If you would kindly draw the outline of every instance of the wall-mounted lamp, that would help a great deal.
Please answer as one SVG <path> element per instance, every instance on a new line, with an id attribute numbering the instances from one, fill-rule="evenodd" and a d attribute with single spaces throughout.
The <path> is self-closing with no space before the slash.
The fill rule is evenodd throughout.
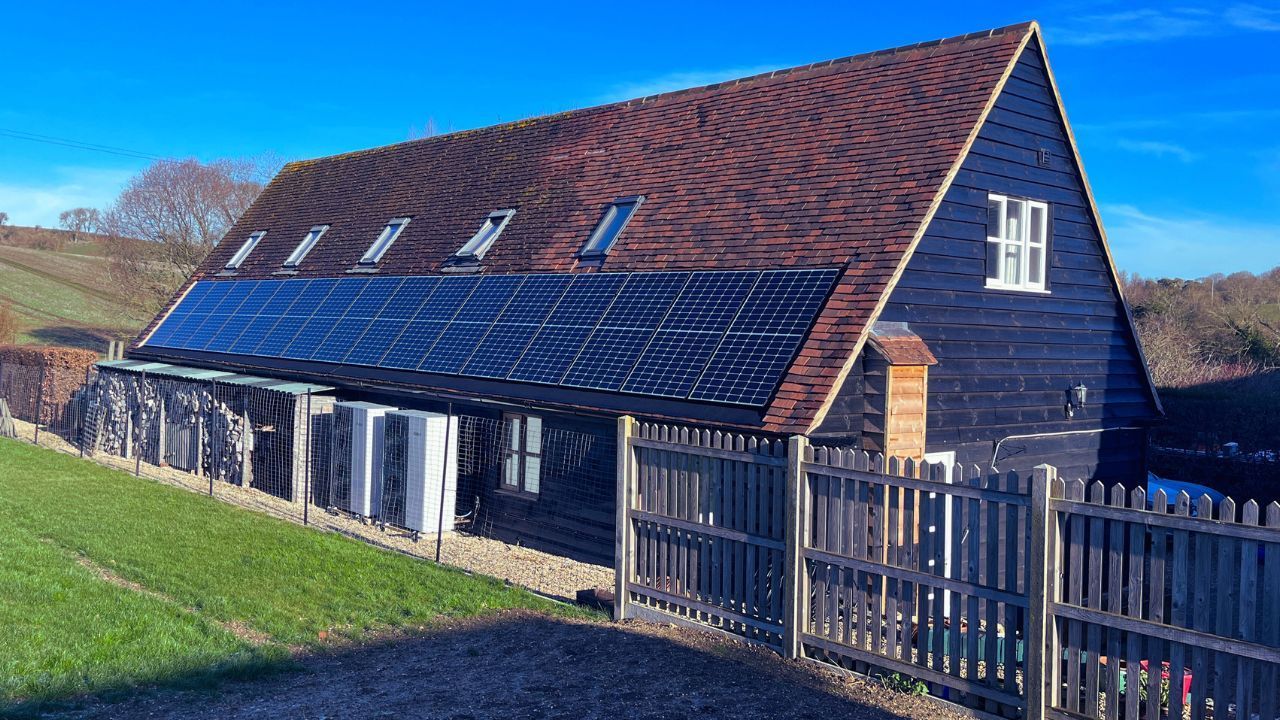
<path id="1" fill-rule="evenodd" d="M 1071 391 L 1072 393 L 1073 405 L 1078 408 L 1083 407 L 1086 405 L 1088 391 L 1086 386 L 1082 383 L 1073 387 Z"/>
<path id="2" fill-rule="evenodd" d="M 1082 382 L 1073 387 L 1068 392 L 1069 401 L 1064 405 L 1064 413 L 1067 419 L 1073 418 L 1077 409 L 1082 408 L 1086 405 L 1088 389 Z"/>

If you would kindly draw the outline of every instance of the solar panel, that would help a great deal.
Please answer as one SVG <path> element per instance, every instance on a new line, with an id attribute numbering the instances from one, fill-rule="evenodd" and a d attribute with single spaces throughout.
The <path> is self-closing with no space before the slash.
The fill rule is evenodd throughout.
<path id="1" fill-rule="evenodd" d="M 318 305 L 327 297 L 338 281 L 331 278 L 303 280 L 306 285 L 254 350 L 251 354 L 269 357 L 281 357 L 294 338 Z"/>
<path id="2" fill-rule="evenodd" d="M 456 373 L 461 369 L 496 318 L 510 301 L 524 279 L 523 275 L 496 275 L 483 278 L 417 367 L 420 371 L 442 373 Z"/>
<path id="3" fill-rule="evenodd" d="M 337 322 L 318 348 L 310 356 L 310 360 L 326 362 L 341 362 L 349 352 L 352 346 L 363 334 L 404 279 L 399 277 L 375 277 L 366 282 L 343 316 Z"/>
<path id="4" fill-rule="evenodd" d="M 193 312 L 210 290 L 211 282 L 196 282 L 187 292 L 176 306 L 172 308 L 165 318 L 147 340 L 146 345 L 165 346 L 178 326 Z"/>
<path id="5" fill-rule="evenodd" d="M 623 385 L 622 390 L 635 393 L 680 398 L 687 396 L 760 275 L 757 271 L 697 272 L 692 275 Z"/>
<path id="6" fill-rule="evenodd" d="M 573 275 L 557 275 L 533 275 L 528 277 L 494 324 L 463 369 L 464 375 L 492 378 L 506 378 L 543 323 L 566 291 L 573 279 Z"/>
<path id="7" fill-rule="evenodd" d="M 617 296 L 629 275 L 621 273 L 594 273 L 575 276 L 573 282 L 533 339 L 508 377 L 512 380 L 546 383 L 558 383 L 601 318 Z"/>
<path id="8" fill-rule="evenodd" d="M 478 284 L 479 277 L 443 277 L 431 295 L 388 349 L 377 365 L 401 369 L 416 369 L 450 321 Z"/>
<path id="9" fill-rule="evenodd" d="M 440 281 L 438 277 L 407 277 L 357 341 L 353 343 L 342 362 L 372 366 L 377 366 L 382 357 L 403 331 L 409 320 L 415 316 Z"/>
<path id="10" fill-rule="evenodd" d="M 250 289 L 243 301 L 227 319 L 216 333 L 212 333 L 204 346 L 205 350 L 216 352 L 225 352 L 241 335 L 263 306 L 267 305 L 280 283 L 275 281 L 260 281 Z"/>
<path id="11" fill-rule="evenodd" d="M 817 270 L 727 271 L 403 277 L 389 276 L 196 282 L 146 342 L 152 346 L 454 374 L 756 406 L 766 403 L 792 360 L 838 274 L 836 269 Z"/>
<path id="12" fill-rule="evenodd" d="M 665 273 L 636 273 L 631 275 L 615 300 L 587 341 L 562 381 L 564 385 L 616 391 L 623 383 L 690 276 L 687 272 Z"/>
<path id="13" fill-rule="evenodd" d="M 180 348 L 190 341 L 191 335 L 207 318 L 210 310 L 217 306 L 229 288 L 230 283 L 222 283 L 208 282 L 207 292 L 197 301 L 190 312 L 176 323 L 165 342 L 168 347 Z"/>
<path id="14" fill-rule="evenodd" d="M 197 322 L 188 323 L 183 330 L 185 336 L 178 347 L 185 349 L 201 349 L 208 339 L 210 334 L 215 332 L 225 321 L 229 314 L 243 302 L 247 289 L 244 284 L 237 282 L 221 283 L 226 287 L 212 290 L 206 301 L 206 311 L 202 313 L 203 317 Z M 197 319 L 193 314 L 192 321 Z"/>
<path id="15" fill-rule="evenodd" d="M 315 307 L 314 311 L 301 326 L 298 332 L 281 353 L 282 357 L 294 359 L 309 359 L 338 321 L 355 300 L 369 278 L 353 277 L 338 280 L 328 295 Z"/>
<path id="16" fill-rule="evenodd" d="M 837 269 L 766 271 L 755 285 L 690 395 L 691 399 L 760 406 L 766 402 L 789 365 L 807 330 L 825 299 L 838 273 Z"/>
<path id="17" fill-rule="evenodd" d="M 254 350 L 282 317 L 310 281 L 305 279 L 289 279 L 275 282 L 277 289 L 268 302 L 262 306 L 246 327 L 244 331 L 224 352 L 235 354 L 252 354 Z"/>

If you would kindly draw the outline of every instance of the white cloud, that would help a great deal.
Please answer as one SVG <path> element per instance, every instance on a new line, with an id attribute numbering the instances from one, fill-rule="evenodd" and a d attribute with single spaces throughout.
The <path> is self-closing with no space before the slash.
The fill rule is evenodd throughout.
<path id="1" fill-rule="evenodd" d="M 1111 245 L 1120 269 L 1151 277 L 1199 278 L 1215 273 L 1228 274 L 1243 270 L 1260 272 L 1280 264 L 1280 224 L 1252 223 L 1211 215 L 1156 216 L 1129 204 L 1103 205 L 1101 210 Z"/>
<path id="2" fill-rule="evenodd" d="M 113 169 L 82 167 L 58 167 L 49 180 L 26 182 L 0 182 L 0 211 L 8 213 L 10 225 L 57 227 L 60 212 L 77 207 L 104 208 L 112 202 L 135 171 L 126 169 Z"/>
<path id="3" fill-rule="evenodd" d="M 641 98 L 647 96 L 718 83 L 765 73 L 779 68 L 775 66 L 753 66 L 714 70 L 680 71 L 650 78 L 621 83 L 613 86 L 596 98 L 599 103 L 609 103 Z"/>
<path id="4" fill-rule="evenodd" d="M 1236 5 L 1228 9 L 1225 14 L 1226 19 L 1234 26 L 1246 29 L 1273 32 L 1280 31 L 1280 9 L 1262 7 L 1255 5 Z"/>
<path id="5" fill-rule="evenodd" d="M 1189 37 L 1213 35 L 1236 30 L 1271 32 L 1280 31 L 1280 10 L 1249 4 L 1236 4 L 1226 7 L 1209 9 L 1192 7 L 1128 9 L 1111 13 L 1080 16 L 1073 21 L 1050 27 L 1046 31 L 1053 44 L 1088 46 L 1116 43 L 1130 43 L 1153 42 Z"/>
<path id="6" fill-rule="evenodd" d="M 1160 158 L 1170 157 L 1185 163 L 1189 163 L 1198 159 L 1199 155 L 1180 145 L 1161 141 L 1120 139 L 1116 144 L 1123 149 L 1137 153 L 1151 155 Z"/>

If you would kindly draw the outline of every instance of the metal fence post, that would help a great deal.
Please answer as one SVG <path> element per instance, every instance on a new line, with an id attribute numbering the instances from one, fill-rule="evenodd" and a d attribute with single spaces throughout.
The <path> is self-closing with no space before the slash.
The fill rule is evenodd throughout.
<path id="1" fill-rule="evenodd" d="M 205 471 L 204 466 L 207 450 L 204 439 L 205 414 L 209 411 L 212 402 L 213 384 L 210 380 L 197 396 L 196 423 L 196 456 L 195 463 L 197 476 L 204 474 L 208 481 L 208 493 L 211 498 L 214 494 L 214 473 Z"/>
<path id="2" fill-rule="evenodd" d="M 146 374 L 145 370 L 140 373 L 140 378 L 135 385 L 137 408 L 136 414 L 137 420 L 134 438 L 135 472 L 135 477 L 140 477 L 140 471 L 143 437 L 143 426 Z"/>
<path id="3" fill-rule="evenodd" d="M 309 506 L 311 502 L 311 475 L 312 455 L 313 433 L 314 429 L 312 411 L 312 389 L 308 386 L 306 394 L 306 407 L 305 412 L 306 432 L 305 467 L 304 471 L 303 506 L 303 526 L 309 525 Z"/>
<path id="4" fill-rule="evenodd" d="M 444 444 L 444 456 L 442 460 L 441 492 L 440 496 L 435 554 L 435 562 L 440 564 L 442 555 L 443 524 L 445 513 L 444 502 L 447 492 L 447 488 L 449 464 L 449 449 L 452 420 L 452 405 L 450 401 L 447 405 Z"/>
<path id="5" fill-rule="evenodd" d="M 85 379 L 80 399 L 79 408 L 77 414 L 78 421 L 76 430 L 77 436 L 77 443 L 79 446 L 79 456 L 84 459 L 86 441 L 85 437 L 87 420 L 90 405 L 93 401 L 89 394 L 91 391 L 90 387 L 92 372 L 92 366 L 85 369 Z"/>
<path id="6" fill-rule="evenodd" d="M 808 439 L 800 434 L 790 437 L 788 445 L 786 483 L 783 582 L 783 655 L 791 660 L 800 657 L 801 651 L 800 637 L 805 603 L 804 592 L 804 564 L 801 545 L 804 541 L 805 474 L 803 465 L 808 444 Z"/>
<path id="7" fill-rule="evenodd" d="M 36 401 L 34 421 L 34 444 L 39 445 L 41 423 L 43 414 L 45 389 L 44 389 L 46 374 L 46 366 L 42 364 L 39 371 L 39 378 L 36 387 L 37 396 Z"/>
<path id="8" fill-rule="evenodd" d="M 615 523 L 615 579 L 613 616 L 616 621 L 626 619 L 629 592 L 627 586 L 633 575 L 634 559 L 632 529 L 629 513 L 633 501 L 635 465 L 630 440 L 634 436 L 636 423 L 632 416 L 620 416 L 617 421 Z"/>
<path id="9" fill-rule="evenodd" d="M 1057 524 L 1052 519 L 1049 501 L 1052 483 L 1058 478 L 1056 468 L 1045 463 L 1034 468 L 1031 490 L 1030 523 L 1030 571 L 1028 579 L 1028 635 L 1026 643 L 1026 677 L 1024 681 L 1026 701 L 1024 719 L 1029 720 L 1044 720 L 1052 696 L 1046 698 L 1046 690 L 1049 680 L 1049 663 L 1056 663 L 1060 660 L 1045 651 L 1048 640 L 1050 564 L 1052 548 L 1049 529 Z"/>

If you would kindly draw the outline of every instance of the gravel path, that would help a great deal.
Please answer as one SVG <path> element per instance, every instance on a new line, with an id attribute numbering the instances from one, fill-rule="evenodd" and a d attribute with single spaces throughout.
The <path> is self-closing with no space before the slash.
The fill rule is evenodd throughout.
<path id="1" fill-rule="evenodd" d="M 621 624 L 555 619 L 532 613 L 506 613 L 498 617 L 447 624 L 419 637 L 369 644 L 302 659 L 301 670 L 258 680 L 227 683 L 214 690 L 190 691 L 149 690 L 117 702 L 96 702 L 49 715 L 70 720 L 98 718 L 319 718 L 578 719 L 598 718 L 673 719 L 678 718 L 764 720 L 773 718 L 887 720 L 894 718 L 960 718 L 966 715 L 929 700 L 891 692 L 872 682 L 796 662 L 784 661 L 773 652 L 704 633 L 639 622 Z"/>

